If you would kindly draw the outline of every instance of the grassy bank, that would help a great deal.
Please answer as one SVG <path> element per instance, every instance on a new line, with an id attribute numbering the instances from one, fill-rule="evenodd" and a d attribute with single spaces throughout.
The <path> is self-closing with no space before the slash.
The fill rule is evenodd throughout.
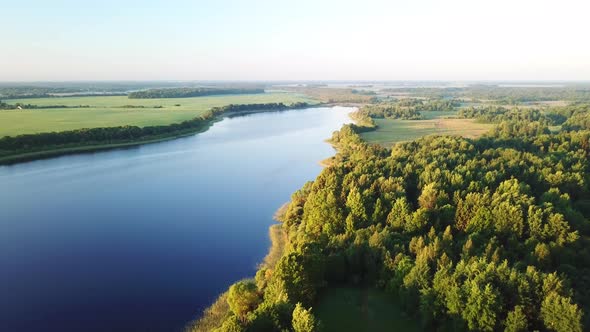
<path id="1" fill-rule="evenodd" d="M 200 318 L 188 324 L 185 329 L 185 332 L 209 332 L 221 326 L 223 322 L 230 314 L 230 309 L 227 300 L 228 294 L 228 290 L 218 297 L 214 303 L 205 310 Z"/>
<path id="2" fill-rule="evenodd" d="M 287 235 L 283 230 L 281 224 L 275 224 L 269 227 L 269 236 L 271 241 L 271 245 L 268 253 L 261 264 L 261 267 L 269 268 L 273 268 L 276 264 L 283 254 L 288 244 L 288 239 Z"/>

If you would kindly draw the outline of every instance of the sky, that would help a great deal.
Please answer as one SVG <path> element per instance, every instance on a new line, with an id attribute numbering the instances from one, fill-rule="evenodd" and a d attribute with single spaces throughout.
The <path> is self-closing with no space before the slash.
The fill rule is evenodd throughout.
<path id="1" fill-rule="evenodd" d="M 217 0 L 201 1 L 148 0 L 138 1 L 116 0 L 89 1 L 55 0 L 0 0 L 2 16 L 0 27 L 0 81 L 133 80 L 590 80 L 590 27 L 588 19 L 590 0 L 403 0 L 295 0 Z"/>

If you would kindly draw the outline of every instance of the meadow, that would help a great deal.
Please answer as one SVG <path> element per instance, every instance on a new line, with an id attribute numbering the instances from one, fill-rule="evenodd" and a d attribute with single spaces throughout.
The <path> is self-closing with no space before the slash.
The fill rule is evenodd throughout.
<path id="1" fill-rule="evenodd" d="M 267 93 L 263 94 L 225 95 L 188 98 L 138 99 L 130 99 L 125 96 L 101 96 L 79 97 L 14 99 L 6 101 L 11 104 L 20 103 L 25 105 L 29 104 L 43 107 L 59 105 L 66 108 L 50 108 L 14 110 L 0 110 L 0 137 L 44 132 L 61 131 L 84 128 L 109 127 L 128 125 L 140 126 L 165 125 L 191 119 L 202 114 L 213 107 L 218 107 L 230 104 L 246 104 L 282 102 L 286 104 L 297 102 L 315 103 L 315 101 L 301 94 L 289 93 Z"/>
<path id="2" fill-rule="evenodd" d="M 403 313 L 399 303 L 390 295 L 382 291 L 375 289 L 369 289 L 345 287 L 331 287 L 326 289 L 320 297 L 320 301 L 313 310 L 314 313 L 321 323 L 322 331 L 326 332 L 349 331 L 356 331 L 360 332 L 367 331 L 420 331 L 419 327 L 417 323 L 413 321 Z"/>
<path id="3" fill-rule="evenodd" d="M 457 135 L 469 138 L 473 138 L 478 137 L 484 134 L 492 128 L 493 124 L 480 123 L 473 119 L 461 119 L 451 117 L 455 113 L 447 112 L 422 112 L 425 118 L 424 120 L 375 119 L 374 120 L 377 125 L 376 130 L 362 133 L 361 137 L 368 142 L 378 144 L 385 147 L 389 147 L 398 142 L 408 141 L 417 139 L 423 136 L 434 134 L 439 135 Z"/>

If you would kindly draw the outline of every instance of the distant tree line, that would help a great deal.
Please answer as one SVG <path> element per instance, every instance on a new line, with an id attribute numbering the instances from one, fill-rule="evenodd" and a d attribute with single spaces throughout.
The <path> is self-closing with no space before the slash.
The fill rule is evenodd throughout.
<path id="1" fill-rule="evenodd" d="M 433 100 L 429 100 L 423 103 L 418 109 L 420 111 L 446 112 L 450 112 L 455 111 L 457 107 L 461 106 L 461 101 L 454 99 L 437 99 Z"/>
<path id="2" fill-rule="evenodd" d="M 522 109 L 516 108 L 507 108 L 499 106 L 486 106 L 484 107 L 473 107 L 461 109 L 457 114 L 459 117 L 466 118 L 471 118 L 480 120 L 483 122 L 497 123 L 503 121 L 526 121 L 530 122 L 535 121 L 549 121 L 539 109 L 530 109 L 526 108 Z"/>
<path id="3" fill-rule="evenodd" d="M 374 91 L 368 90 L 364 90 L 352 89 L 351 92 L 353 94 L 365 95 L 370 96 L 374 96 L 378 94 Z"/>
<path id="4" fill-rule="evenodd" d="M 301 108 L 305 108 L 309 106 L 309 104 L 305 102 L 297 102 L 287 105 L 281 102 L 282 103 L 270 103 L 248 104 L 232 104 L 221 107 L 212 108 L 212 111 L 218 113 L 235 113 L 255 111 L 280 110 L 294 109 Z"/>
<path id="5" fill-rule="evenodd" d="M 359 113 L 365 116 L 372 118 L 402 119 L 405 120 L 417 120 L 422 119 L 422 115 L 415 107 L 411 106 L 401 106 L 395 103 L 383 103 L 381 104 L 367 105 L 360 108 Z"/>
<path id="6" fill-rule="evenodd" d="M 128 91 L 150 88 L 179 87 L 179 82 L 163 82 L 159 81 L 157 82 L 54 82 L 30 83 L 6 83 L 0 82 L 0 98 L 5 99 L 35 98 L 80 96 L 115 95 L 120 96 L 127 95 Z"/>
<path id="7" fill-rule="evenodd" d="M 1 100 L 0 101 L 0 109 L 3 110 L 9 109 L 13 109 L 17 108 L 16 105 L 7 104 L 7 103 Z"/>
<path id="8" fill-rule="evenodd" d="M 564 100 L 582 102 L 590 102 L 590 84 L 578 83 L 580 84 L 568 84 L 564 86 L 556 87 L 506 87 L 495 85 L 473 85 L 465 87 L 433 88 L 406 88 L 384 89 L 383 92 L 408 93 L 424 96 L 431 98 L 455 98 L 459 99 L 468 98 L 472 101 L 483 100 L 500 104 L 518 104 L 545 101 L 549 101 Z"/>
<path id="9" fill-rule="evenodd" d="M 243 94 L 260 94 L 266 92 L 261 88 L 165 88 L 163 89 L 151 89 L 132 92 L 128 94 L 128 98 L 133 99 L 142 99 L 165 98 L 183 98 L 204 96 L 213 95 Z"/>
<path id="10" fill-rule="evenodd" d="M 576 103 L 571 105 L 564 107 L 553 108 L 547 115 L 549 117 L 557 124 L 561 124 L 563 130 L 569 131 L 582 130 L 590 130 L 590 104 Z"/>
<path id="11" fill-rule="evenodd" d="M 545 110 L 526 108 L 521 109 L 517 108 L 507 108 L 499 106 L 495 106 L 473 107 L 461 109 L 458 113 L 458 117 L 473 118 L 484 122 L 499 123 L 504 123 L 497 128 L 504 128 L 507 126 L 531 127 L 538 123 L 545 126 L 549 125 L 562 126 L 562 129 L 568 131 L 590 129 L 590 104 L 578 104 L 574 104 L 562 107 L 555 107 Z"/>
<path id="12" fill-rule="evenodd" d="M 20 135 L 12 137 L 6 136 L 0 139 L 0 157 L 20 154 L 24 153 L 69 147 L 110 144 L 150 140 L 155 139 L 191 133 L 205 128 L 211 124 L 215 117 L 222 115 L 238 114 L 242 112 L 283 110 L 308 107 L 308 103 L 295 103 L 288 105 L 281 103 L 268 103 L 266 104 L 250 104 L 230 105 L 213 108 L 202 116 L 189 120 L 168 125 L 139 127 L 135 126 L 125 126 L 98 128 L 86 128 L 67 131 Z"/>
<path id="13" fill-rule="evenodd" d="M 460 106 L 460 102 L 456 100 L 424 100 L 413 98 L 408 98 L 392 102 L 388 102 L 366 105 L 360 108 L 357 115 L 362 117 L 394 119 L 411 120 L 419 120 L 424 118 L 421 112 L 451 112 L 456 110 Z"/>
<path id="14" fill-rule="evenodd" d="M 124 96 L 128 94 L 125 92 L 94 92 L 80 91 L 79 89 L 61 88 L 48 88 L 32 87 L 4 88 L 0 87 L 0 97 L 4 99 L 42 98 L 60 98 L 73 97 L 96 96 Z"/>
<path id="15" fill-rule="evenodd" d="M 28 104 L 20 103 L 10 104 L 6 103 L 1 100 L 0 101 L 0 110 L 4 110 L 25 109 L 45 109 L 68 108 L 88 108 L 91 106 L 87 105 L 74 105 L 76 106 L 70 105 L 71 106 L 63 105 L 45 105 L 39 106 L 41 105 Z"/>
<path id="16" fill-rule="evenodd" d="M 38 98 L 49 97 L 53 94 L 68 93 L 72 93 L 81 92 L 80 89 L 59 87 L 46 87 L 28 86 L 22 85 L 24 86 L 0 86 L 0 97 L 4 99 L 27 98 Z"/>

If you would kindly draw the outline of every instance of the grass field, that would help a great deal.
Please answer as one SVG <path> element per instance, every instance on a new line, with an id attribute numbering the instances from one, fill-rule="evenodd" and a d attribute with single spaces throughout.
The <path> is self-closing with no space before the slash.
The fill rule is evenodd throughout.
<path id="1" fill-rule="evenodd" d="M 324 291 L 320 298 L 320 303 L 312 310 L 316 316 L 321 322 L 323 332 L 355 331 L 358 332 L 405 331 L 409 332 L 414 331 L 420 331 L 418 324 L 406 316 L 401 310 L 399 305 L 394 298 L 383 292 L 375 289 L 371 289 L 340 287 L 331 287 Z"/>
<path id="2" fill-rule="evenodd" d="M 228 95 L 187 98 L 146 99 L 129 99 L 125 96 L 100 96 L 56 98 L 38 98 L 11 100 L 6 101 L 11 104 L 19 103 L 43 106 L 59 105 L 70 106 L 91 106 L 87 108 L 70 108 L 7 110 L 0 111 L 0 136 L 12 136 L 22 134 L 69 130 L 82 128 L 107 127 L 126 125 L 146 126 L 153 125 L 164 125 L 194 118 L 213 107 L 231 104 L 244 104 L 282 102 L 288 104 L 295 102 L 304 102 L 315 103 L 310 98 L 303 95 L 291 93 L 267 93 L 265 94 Z M 144 108 L 126 108 L 126 105 L 139 106 Z"/>
<path id="3" fill-rule="evenodd" d="M 479 123 L 472 119 L 460 119 L 448 117 L 453 113 L 437 115 L 423 112 L 426 120 L 408 120 L 386 119 L 374 119 L 377 125 L 377 129 L 373 131 L 367 132 L 361 134 L 362 138 L 367 142 L 379 144 L 383 146 L 388 147 L 398 142 L 414 140 L 423 136 L 434 134 L 441 135 L 459 135 L 464 137 L 473 138 L 480 136 L 490 130 L 494 126 L 491 124 Z"/>

